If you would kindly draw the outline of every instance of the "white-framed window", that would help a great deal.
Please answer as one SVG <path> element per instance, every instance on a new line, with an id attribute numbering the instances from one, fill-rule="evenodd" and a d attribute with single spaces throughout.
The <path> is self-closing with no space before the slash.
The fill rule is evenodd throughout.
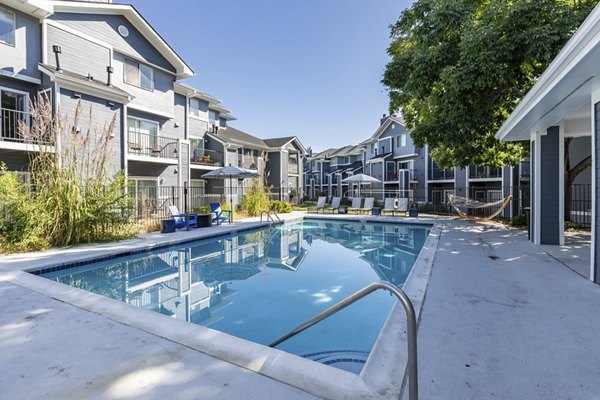
<path id="1" fill-rule="evenodd" d="M 154 91 L 153 69 L 149 66 L 130 59 L 125 59 L 124 66 L 124 81 L 129 84 L 137 86 L 147 90 Z"/>
<path id="2" fill-rule="evenodd" d="M 5 45 L 15 46 L 15 42 L 16 18 L 15 13 L 4 8 L 0 6 L 0 43 L 7 44 Z"/>
<path id="3" fill-rule="evenodd" d="M 200 116 L 200 101 L 197 99 L 192 98 L 190 101 L 189 107 L 190 109 L 190 115 L 198 117 Z"/>
<path id="4" fill-rule="evenodd" d="M 400 135 L 400 143 L 401 147 L 405 147 L 407 143 L 407 135 L 408 134 L 404 133 Z"/>
<path id="5" fill-rule="evenodd" d="M 142 119 L 134 117 L 128 117 L 128 142 L 133 143 L 145 147 L 156 145 L 159 129 L 159 124 L 154 121 Z"/>
<path id="6" fill-rule="evenodd" d="M 209 110 L 209 123 L 218 123 L 219 118 L 219 114 L 218 112 L 213 110 Z"/>

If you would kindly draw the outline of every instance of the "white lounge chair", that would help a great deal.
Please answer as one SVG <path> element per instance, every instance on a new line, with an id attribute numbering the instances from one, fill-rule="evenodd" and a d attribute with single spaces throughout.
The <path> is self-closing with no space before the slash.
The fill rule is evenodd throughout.
<path id="1" fill-rule="evenodd" d="M 382 209 L 382 213 L 388 212 L 392 212 L 392 217 L 397 210 L 396 205 L 397 199 L 395 198 L 385 198 L 384 203 L 384 208 Z"/>
<path id="2" fill-rule="evenodd" d="M 340 212 L 339 211 L 341 198 L 339 197 L 333 197 L 331 203 L 329 207 L 325 207 L 326 210 L 331 210 L 332 213 L 336 211 Z"/>
<path id="3" fill-rule="evenodd" d="M 361 211 L 362 199 L 363 198 L 356 197 L 352 199 L 352 203 L 350 209 L 349 207 L 348 211 Z"/>
<path id="4" fill-rule="evenodd" d="M 402 212 L 406 215 L 408 211 L 409 205 L 409 199 L 407 198 L 399 198 L 396 210 L 398 212 Z"/>
<path id="5" fill-rule="evenodd" d="M 311 209 L 315 209 L 318 214 L 320 208 L 321 209 L 324 211 L 325 208 L 326 198 L 327 197 L 323 196 L 321 197 L 319 197 L 317 203 L 315 207 L 309 207 L 308 210 L 309 212 Z"/>
<path id="6" fill-rule="evenodd" d="M 360 210 L 367 213 L 372 212 L 372 210 L 374 206 L 374 198 L 370 197 L 366 198 L 365 197 L 364 205 Z"/>

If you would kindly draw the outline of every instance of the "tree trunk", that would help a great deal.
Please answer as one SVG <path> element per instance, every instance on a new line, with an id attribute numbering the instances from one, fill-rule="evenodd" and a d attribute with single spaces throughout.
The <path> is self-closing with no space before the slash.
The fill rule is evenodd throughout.
<path id="1" fill-rule="evenodd" d="M 565 138 L 564 163 L 565 170 L 564 173 L 565 197 L 564 212 L 564 217 L 565 221 L 571 221 L 571 213 L 573 193 L 573 182 L 577 176 L 591 165 L 592 157 L 588 156 L 582 160 L 571 169 L 570 165 L 569 148 L 573 138 L 569 137 L 570 138 Z"/>

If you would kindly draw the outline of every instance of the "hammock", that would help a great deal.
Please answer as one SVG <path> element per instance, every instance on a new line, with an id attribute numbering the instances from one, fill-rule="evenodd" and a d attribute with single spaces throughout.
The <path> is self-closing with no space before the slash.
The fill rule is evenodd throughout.
<path id="1" fill-rule="evenodd" d="M 459 216 L 466 219 L 483 221 L 487 221 L 492 219 L 499 215 L 508 205 L 512 199 L 512 195 L 494 202 L 486 203 L 464 197 L 454 195 L 449 192 L 447 196 L 449 204 L 453 207 Z M 499 208 L 488 216 L 478 217 L 467 214 L 463 209 L 482 210 L 500 206 Z"/>

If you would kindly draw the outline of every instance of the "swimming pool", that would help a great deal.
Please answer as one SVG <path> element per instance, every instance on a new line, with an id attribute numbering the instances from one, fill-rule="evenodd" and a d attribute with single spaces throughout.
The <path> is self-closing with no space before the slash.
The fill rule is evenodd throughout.
<path id="1" fill-rule="evenodd" d="M 429 227 L 421 225 L 389 224 L 307 219 L 299 223 L 291 223 L 194 242 L 41 274 L 44 277 L 183 320 L 202 325 L 257 343 L 266 344 L 338 301 L 375 280 L 386 280 L 402 287 L 429 233 Z M 323 363 L 356 372 L 360 370 L 379 333 L 394 302 L 390 294 L 378 292 L 282 344 L 277 348 Z"/>

